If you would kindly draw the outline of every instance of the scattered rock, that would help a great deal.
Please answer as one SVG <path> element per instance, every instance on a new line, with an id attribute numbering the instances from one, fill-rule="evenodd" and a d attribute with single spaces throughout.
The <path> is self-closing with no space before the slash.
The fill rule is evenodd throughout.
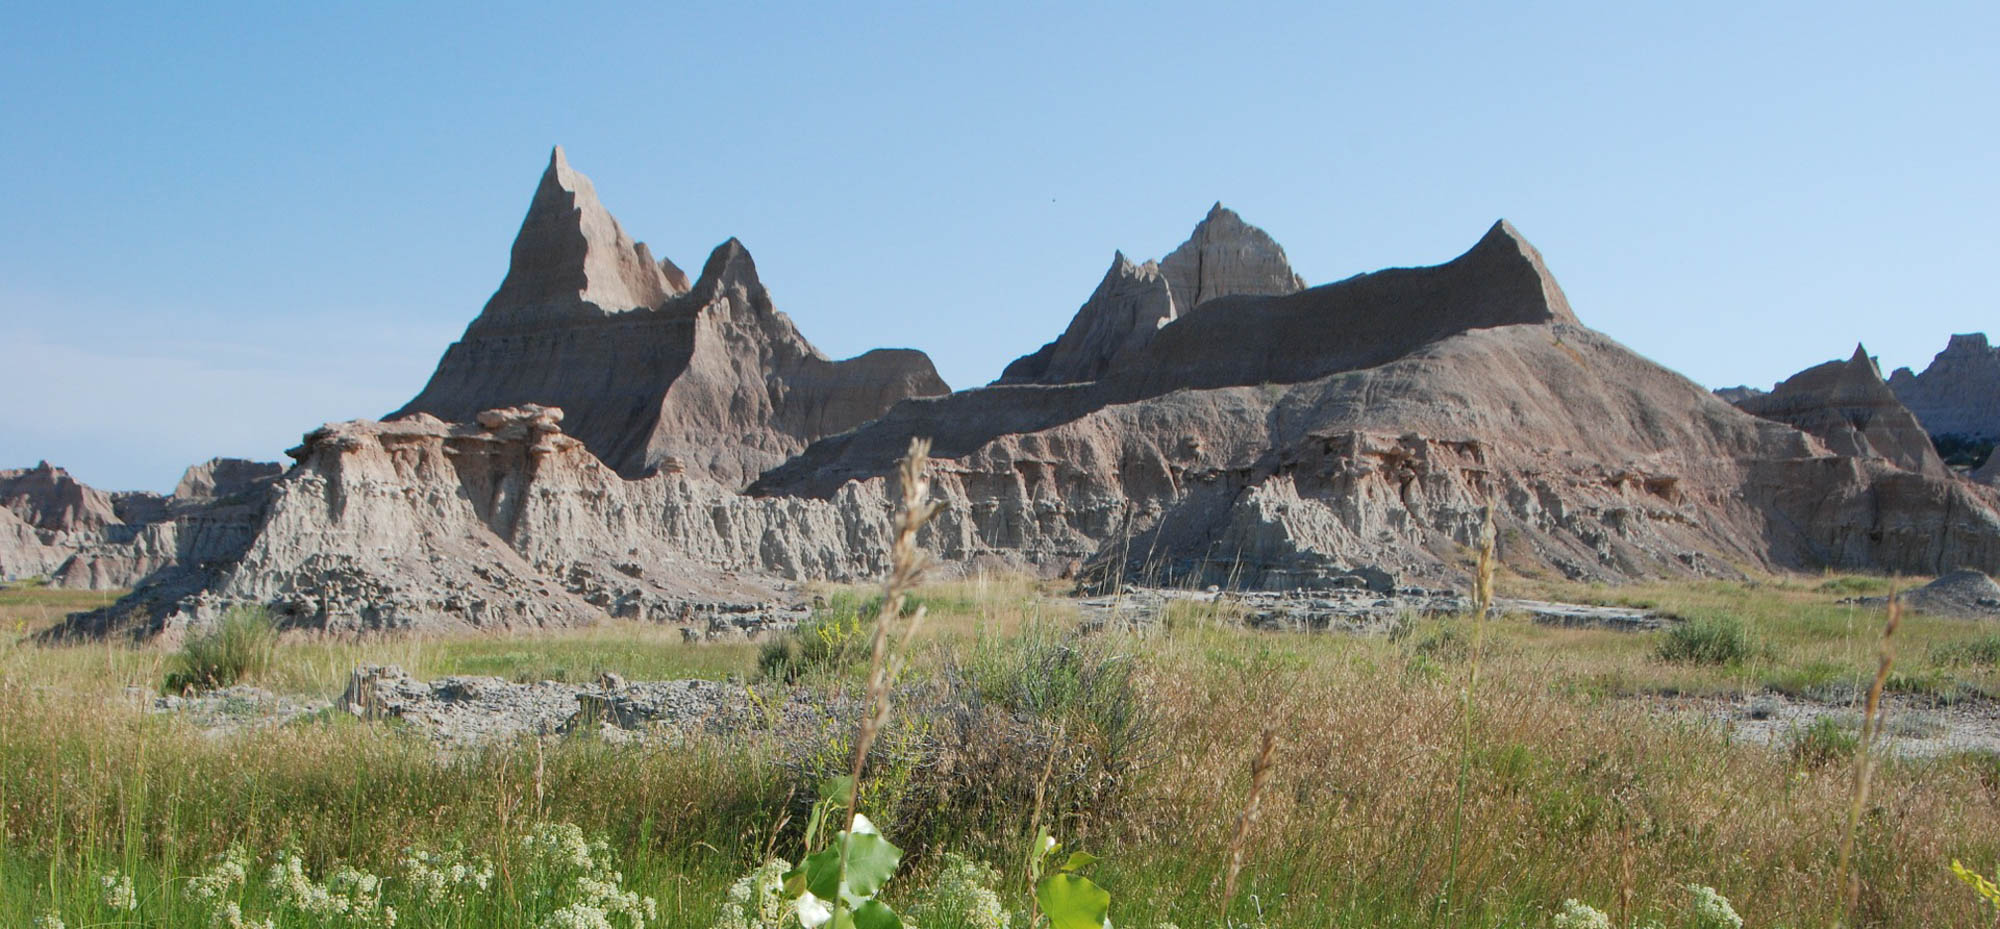
<path id="1" fill-rule="evenodd" d="M 1905 609 L 1930 615 L 1964 618 L 1988 618 L 2000 616 L 2000 584 L 1984 573 L 1972 570 L 1961 570 L 1948 573 L 1923 586 L 1897 594 L 1898 599 Z M 1840 602 L 1875 607 L 1886 607 L 1889 598 L 1883 597 L 1843 598 Z"/>

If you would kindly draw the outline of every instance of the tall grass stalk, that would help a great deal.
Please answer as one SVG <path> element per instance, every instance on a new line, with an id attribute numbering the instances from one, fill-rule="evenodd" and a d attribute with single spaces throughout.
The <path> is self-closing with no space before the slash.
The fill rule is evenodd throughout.
<path id="1" fill-rule="evenodd" d="M 1238 880 L 1243 863 L 1249 834 L 1258 817 L 1260 802 L 1275 762 L 1276 733 L 1275 724 L 1270 724 L 1263 730 L 1258 751 L 1251 764 L 1251 782 L 1249 792 L 1230 841 L 1228 863 L 1219 911 L 1223 923 L 1227 926 L 1229 908 L 1236 894 Z"/>
<path id="2" fill-rule="evenodd" d="M 1877 670 L 1867 696 L 1855 766 L 1852 798 L 1840 847 L 1837 871 L 1839 879 L 1837 884 L 1844 896 L 1848 924 L 1853 926 L 1859 903 L 1860 878 L 1851 868 L 1855 837 L 1870 792 L 1873 769 L 1873 740 L 1882 728 L 1881 698 L 1894 661 L 1893 637 L 1901 622 L 1901 611 L 1898 593 L 1892 586 L 1888 598 L 1888 615 L 1879 645 Z"/>
<path id="3" fill-rule="evenodd" d="M 1450 857 L 1447 888 L 1450 895 L 1456 895 L 1459 868 L 1464 814 L 1473 750 L 1474 706 L 1485 623 L 1493 605 L 1496 567 L 1495 551 L 1497 542 L 1493 503 L 1488 501 L 1479 532 L 1479 549 L 1475 566 L 1474 587 L 1473 635 L 1466 682 L 1462 694 L 1462 725 L 1459 772 L 1455 793 Z"/>

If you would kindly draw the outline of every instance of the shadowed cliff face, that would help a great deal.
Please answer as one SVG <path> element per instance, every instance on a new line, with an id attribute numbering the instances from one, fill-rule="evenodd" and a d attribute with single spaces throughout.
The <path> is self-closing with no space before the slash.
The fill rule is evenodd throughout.
<path id="1" fill-rule="evenodd" d="M 882 350 L 844 361 L 831 361 L 808 343 L 786 315 L 776 310 L 747 249 L 734 238 L 715 249 L 692 285 L 671 261 L 656 261 L 643 244 L 633 243 L 598 200 L 589 179 L 573 170 L 558 147 L 536 191 L 517 239 L 506 279 L 460 341 L 450 347 L 424 390 L 390 419 L 425 413 L 450 421 L 467 421 L 482 410 L 527 404 L 553 405 L 568 410 L 567 431 L 623 476 L 638 477 L 665 466 L 695 470 L 735 487 L 803 448 L 813 439 L 859 425 L 904 398 L 949 392 L 926 356 L 911 350 Z"/>

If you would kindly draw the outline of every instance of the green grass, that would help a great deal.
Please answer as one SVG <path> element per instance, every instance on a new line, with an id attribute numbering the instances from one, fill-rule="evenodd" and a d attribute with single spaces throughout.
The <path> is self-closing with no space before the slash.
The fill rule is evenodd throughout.
<path id="1" fill-rule="evenodd" d="M 899 713 L 869 789 L 869 810 L 913 856 L 891 899 L 914 905 L 949 850 L 999 866 L 1003 902 L 1026 924 L 1019 869 L 1036 792 L 1047 789 L 1050 824 L 1065 841 L 1105 857 L 1094 875 L 1113 892 L 1118 926 L 1215 926 L 1220 884 L 1259 733 L 1276 721 L 1281 742 L 1231 918 L 1275 928 L 1338 926 L 1544 927 L 1567 897 L 1628 917 L 1686 926 L 1687 883 L 1720 888 L 1754 926 L 1823 926 L 1839 918 L 1833 855 L 1852 779 L 1838 722 L 1775 751 L 1624 697 L 1660 694 L 1856 694 L 1872 673 L 1882 614 L 1833 602 L 1852 586 L 1814 578 L 1597 588 L 1509 582 L 1546 598 L 1642 601 L 1696 621 L 1734 619 L 1760 648 L 1724 665 L 1660 660 L 1665 634 L 1553 628 L 1507 617 L 1487 625 L 1456 883 L 1446 873 L 1462 736 L 1460 621 L 1426 620 L 1402 638 L 1252 632 L 1192 607 L 1154 630 L 1078 635 L 1073 608 L 1023 580 L 969 582 L 925 591 L 933 616 L 898 697 L 910 706 L 960 706 L 949 714 Z M 156 690 L 175 664 L 172 652 L 119 645 L 34 646 L 0 637 L 0 926 L 26 926 L 53 908 L 74 928 L 117 923 L 100 907 L 99 875 L 114 868 L 134 878 L 146 927 L 206 927 L 207 912 L 178 889 L 236 842 L 264 861 L 292 847 L 316 876 L 343 862 L 386 876 L 411 845 L 499 856 L 535 822 L 569 822 L 605 836 L 629 887 L 658 899 L 666 926 L 710 926 L 728 884 L 771 854 L 795 856 L 804 804 L 844 747 L 837 727 L 804 754 L 755 739 L 700 738 L 670 747 L 621 747 L 583 738 L 520 743 L 446 755 L 410 732 L 336 716 L 219 739 L 143 710 L 124 688 Z M 757 677 L 759 643 L 685 644 L 676 629 L 613 622 L 581 631 L 385 640 L 283 639 L 258 682 L 273 690 L 329 697 L 357 663 L 398 663 L 422 677 L 478 672 L 511 679 Z M 1884 762 L 1859 846 L 1867 925 L 1971 926 L 1978 911 L 1945 869 L 1954 857 L 1988 872 L 2000 857 L 2000 765 L 1988 754 Z M 1996 670 L 1975 659 L 1985 627 L 1910 616 L 1898 636 L 1900 693 L 1991 692 Z M 532 917 L 498 904 L 469 923 L 408 910 L 402 926 L 529 928 Z M 0 608 L 34 611 L 82 599 L 66 591 L 0 592 Z M 510 867 L 492 901 L 519 901 L 551 888 L 548 881 Z M 854 687 L 852 667 L 804 686 Z"/>

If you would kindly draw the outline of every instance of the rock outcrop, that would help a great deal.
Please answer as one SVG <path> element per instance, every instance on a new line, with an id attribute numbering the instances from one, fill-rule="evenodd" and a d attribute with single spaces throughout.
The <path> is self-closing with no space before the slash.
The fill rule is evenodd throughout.
<path id="1" fill-rule="evenodd" d="M 996 384 L 1064 384 L 1094 381 L 1152 341 L 1157 332 L 1187 312 L 1212 299 L 1235 295 L 1286 295 L 1304 289 L 1303 280 L 1291 270 L 1283 249 L 1264 231 L 1243 222 L 1238 215 L 1217 203 L 1184 243 L 1162 261 L 1134 264 L 1119 251 L 1102 281 L 1059 338 L 1009 364 Z"/>
<path id="2" fill-rule="evenodd" d="M 1990 442 L 2000 439 L 2000 351 L 1989 344 L 1985 333 L 1955 334 L 1920 375 L 1907 368 L 1897 368 L 1888 379 L 1889 387 L 1932 435 Z"/>
<path id="3" fill-rule="evenodd" d="M 458 342 L 449 347 L 424 391 L 389 419 L 428 414 L 449 422 L 469 421 L 483 410 L 527 404 L 554 406 L 570 411 L 564 429 L 620 474 L 636 478 L 666 467 L 693 470 L 738 487 L 818 438 L 864 423 L 901 399 L 949 392 L 926 356 L 914 350 L 877 350 L 847 361 L 831 361 L 804 339 L 787 315 L 776 310 L 747 249 L 733 238 L 713 251 L 695 282 L 630 239 L 600 203 L 588 179 L 572 169 L 557 148 L 517 237 L 507 278 Z"/>
<path id="4" fill-rule="evenodd" d="M 1860 345 L 1847 361 L 1831 361 L 1805 370 L 1777 385 L 1773 392 L 1742 398 L 1736 406 L 1759 417 L 1783 422 L 1819 437 L 1835 454 L 1885 460 L 1907 470 L 1936 478 L 1950 474 L 1918 419 L 1898 401 L 1897 396 L 1882 379 L 1877 364 Z"/>

